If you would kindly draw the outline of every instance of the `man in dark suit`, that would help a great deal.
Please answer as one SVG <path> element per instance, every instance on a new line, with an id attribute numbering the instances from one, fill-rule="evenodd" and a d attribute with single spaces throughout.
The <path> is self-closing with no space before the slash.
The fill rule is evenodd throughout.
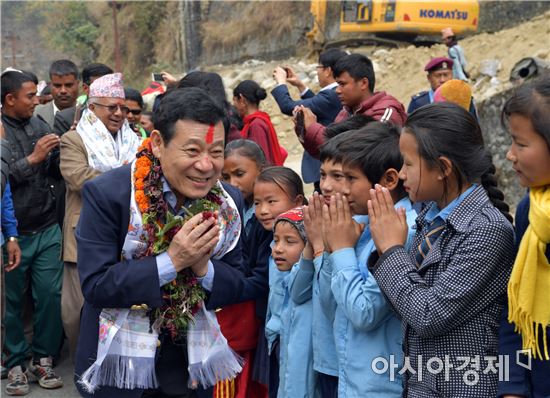
<path id="1" fill-rule="evenodd" d="M 54 127 L 54 119 L 57 112 L 74 106 L 78 95 L 79 83 L 79 73 L 75 64 L 69 60 L 57 60 L 52 63 L 50 67 L 49 74 L 51 82 L 51 93 L 54 100 L 42 105 L 38 105 L 35 110 L 35 116 L 40 116 L 43 120 L 47 122 L 52 130 Z"/>
<path id="2" fill-rule="evenodd" d="M 220 230 L 213 217 L 203 220 L 202 214 L 191 218 L 173 238 L 166 252 L 133 260 L 121 260 L 121 253 L 129 227 L 131 188 L 131 166 L 127 165 L 108 172 L 86 183 L 82 192 L 83 205 L 76 233 L 78 256 L 78 269 L 85 302 L 82 311 L 80 333 L 76 355 L 75 378 L 79 377 L 96 360 L 98 347 L 98 319 L 103 308 L 130 308 L 137 305 L 143 308 L 159 308 L 162 303 L 162 286 L 174 280 L 179 271 L 190 268 L 197 277 L 206 293 L 219 298 L 231 294 L 219 287 L 227 279 L 227 286 L 235 286 L 235 279 L 243 278 L 244 273 L 240 239 L 236 246 L 219 260 L 210 257 Z M 162 168 L 163 197 L 174 214 L 183 213 L 182 205 L 191 200 L 204 198 L 220 177 L 223 164 L 224 132 L 223 123 L 224 111 L 203 90 L 192 88 L 183 90 L 177 89 L 166 95 L 154 116 L 155 129 L 151 135 L 151 147 Z M 186 342 L 175 344 L 167 332 L 161 329 L 155 358 L 158 389 L 123 389 L 102 386 L 93 395 L 86 393 L 77 382 L 80 393 L 85 397 L 197 397 L 197 392 L 188 388 L 188 363 Z M 241 210 L 244 202 L 238 190 L 228 185 L 223 186 Z M 213 290 L 214 281 L 218 288 Z"/>
<path id="3" fill-rule="evenodd" d="M 316 95 L 302 82 L 291 68 L 278 66 L 273 72 L 273 76 L 278 85 L 271 92 L 273 96 L 280 108 L 281 112 L 292 117 L 295 106 L 302 105 L 309 108 L 316 115 L 319 122 L 325 126 L 333 122 L 342 107 L 341 103 L 335 91 L 337 85 L 333 73 L 334 66 L 338 60 L 346 55 L 343 51 L 336 49 L 331 49 L 322 53 L 319 58 L 319 64 L 317 67 L 317 74 L 319 83 L 321 90 Z M 306 183 L 318 183 L 320 176 L 319 172 L 321 163 L 306 151 L 304 151 L 301 171 L 302 177 Z M 290 95 L 288 88 L 287 83 L 298 88 L 301 100 L 293 100 Z"/>

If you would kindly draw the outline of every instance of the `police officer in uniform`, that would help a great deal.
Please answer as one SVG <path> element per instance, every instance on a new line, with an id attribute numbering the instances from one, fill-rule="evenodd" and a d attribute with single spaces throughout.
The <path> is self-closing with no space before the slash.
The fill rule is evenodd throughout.
<path id="1" fill-rule="evenodd" d="M 437 57 L 430 60 L 426 65 L 424 69 L 427 73 L 427 78 L 431 86 L 430 90 L 420 92 L 412 97 L 407 112 L 409 114 L 415 110 L 425 105 L 432 103 L 434 99 L 434 92 L 444 83 L 453 78 L 453 74 L 452 70 L 453 66 L 453 62 L 451 59 L 444 57 Z"/>

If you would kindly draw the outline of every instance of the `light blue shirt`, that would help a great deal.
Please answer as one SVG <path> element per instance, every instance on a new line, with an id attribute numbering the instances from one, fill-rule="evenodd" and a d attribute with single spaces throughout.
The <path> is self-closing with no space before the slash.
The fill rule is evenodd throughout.
<path id="1" fill-rule="evenodd" d="M 159 284 L 161 287 L 177 278 L 177 273 L 170 257 L 166 251 L 156 256 L 157 271 L 159 278 Z M 168 205 L 175 214 L 180 215 L 184 213 L 183 209 L 176 210 L 177 200 L 176 196 L 171 189 L 165 178 L 162 178 L 163 188 L 163 196 Z M 210 292 L 213 286 L 214 272 L 214 268 L 212 263 L 209 259 L 207 274 L 203 277 L 197 278 L 201 283 L 202 287 Z"/>
<path id="2" fill-rule="evenodd" d="M 315 394 L 315 374 L 313 366 L 312 329 L 313 318 L 312 314 L 313 310 L 311 298 L 301 304 L 297 304 L 292 300 L 290 291 L 295 280 L 299 264 L 295 264 L 280 282 L 283 287 L 284 296 L 281 317 L 279 376 L 278 398 L 305 397 L 313 398 Z"/>
<path id="3" fill-rule="evenodd" d="M 290 287 L 290 294 L 295 304 L 299 305 L 311 300 L 312 306 L 312 326 L 313 366 L 314 370 L 325 375 L 338 376 L 338 367 L 333 328 L 336 306 L 336 302 L 331 291 L 331 270 L 328 274 L 325 270 L 330 267 L 330 257 L 328 253 L 323 253 L 312 260 L 308 260 L 302 257 L 294 267 L 296 271 L 296 275 Z"/>
<path id="4" fill-rule="evenodd" d="M 444 209 L 440 210 L 435 202 L 432 202 L 428 211 L 425 216 L 425 219 L 428 224 L 431 224 L 437 218 L 442 219 L 440 220 L 445 221 L 455 208 L 479 185 L 477 184 L 472 184 L 472 186 L 465 191 L 447 205 Z"/>
<path id="5" fill-rule="evenodd" d="M 281 333 L 282 327 L 282 319 L 281 319 L 284 301 L 285 289 L 282 282 L 283 280 L 290 271 L 279 271 L 271 254 L 268 261 L 269 271 L 269 289 L 267 310 L 266 317 L 265 333 L 268 343 L 268 351 L 271 355 L 271 351 L 275 342 Z M 271 242 L 271 247 L 273 248 L 275 242 Z"/>
<path id="6" fill-rule="evenodd" d="M 344 397 L 363 397 L 396 398 L 400 397 L 402 390 L 400 375 L 396 374 L 396 378 L 392 383 L 387 372 L 379 374 L 371 370 L 371 365 L 377 358 L 382 357 L 387 360 L 393 355 L 397 364 L 401 363 L 402 351 L 401 322 L 386 299 L 366 265 L 369 256 L 376 248 L 370 232 L 368 215 L 355 215 L 354 220 L 359 223 L 365 224 L 365 228 L 354 249 L 350 247 L 337 250 L 331 254 L 332 263 L 331 286 L 337 305 L 334 324 L 334 333 L 339 369 L 338 395 Z M 395 204 L 396 208 L 405 207 L 409 227 L 407 245 L 412 241 L 417 214 L 407 197 Z"/>
<path id="7" fill-rule="evenodd" d="M 243 217 L 243 224 L 246 236 L 247 235 L 248 235 L 250 231 L 251 225 L 249 222 L 255 214 L 255 206 L 254 204 L 249 208 L 245 210 Z"/>
<path id="8" fill-rule="evenodd" d="M 448 53 L 449 57 L 453 60 L 453 78 L 461 80 L 466 81 L 468 80 L 463 70 L 467 67 L 467 62 L 465 58 L 464 52 L 460 45 L 456 44 L 448 49 Z"/>
<path id="9" fill-rule="evenodd" d="M 434 90 L 430 88 L 429 92 L 428 90 L 429 99 L 430 103 L 433 103 L 434 101 L 434 94 L 435 94 Z"/>

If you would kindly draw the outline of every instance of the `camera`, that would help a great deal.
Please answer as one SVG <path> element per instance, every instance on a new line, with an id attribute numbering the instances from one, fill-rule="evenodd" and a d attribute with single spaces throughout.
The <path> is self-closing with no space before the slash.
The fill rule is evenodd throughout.
<path id="1" fill-rule="evenodd" d="M 162 76 L 162 73 L 152 73 L 151 76 L 151 80 L 153 81 L 160 82 L 164 82 L 164 80 Z"/>

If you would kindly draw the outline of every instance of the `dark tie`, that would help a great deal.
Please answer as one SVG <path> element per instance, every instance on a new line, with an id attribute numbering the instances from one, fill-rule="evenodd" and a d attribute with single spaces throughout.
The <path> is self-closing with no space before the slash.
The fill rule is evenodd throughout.
<path id="1" fill-rule="evenodd" d="M 429 251 L 438 238 L 445 227 L 445 221 L 438 217 L 429 225 L 426 234 L 424 238 L 418 246 L 418 250 L 416 256 L 416 264 L 419 268 L 427 254 L 428 256 Z"/>

